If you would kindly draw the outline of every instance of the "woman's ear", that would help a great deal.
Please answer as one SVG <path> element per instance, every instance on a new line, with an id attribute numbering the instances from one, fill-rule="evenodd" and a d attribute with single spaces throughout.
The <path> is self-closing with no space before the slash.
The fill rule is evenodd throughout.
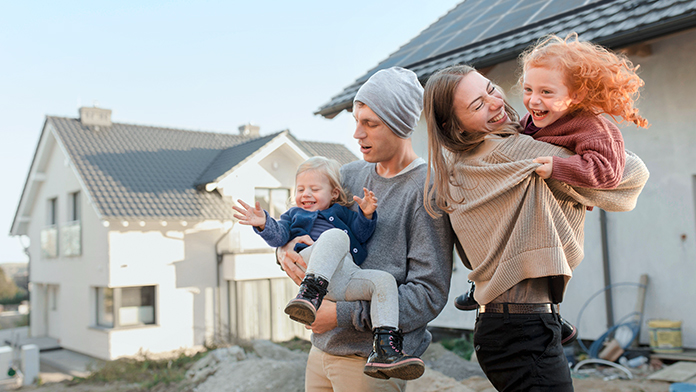
<path id="1" fill-rule="evenodd" d="M 333 188 L 332 193 L 332 202 L 336 201 L 339 198 L 340 192 L 338 188 Z"/>

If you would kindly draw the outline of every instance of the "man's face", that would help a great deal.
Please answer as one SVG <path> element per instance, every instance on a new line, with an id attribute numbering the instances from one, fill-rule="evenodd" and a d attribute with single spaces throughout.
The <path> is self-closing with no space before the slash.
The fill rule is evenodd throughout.
<path id="1" fill-rule="evenodd" d="M 375 163 L 388 161 L 393 158 L 396 153 L 401 142 L 400 138 L 394 134 L 391 130 L 368 106 L 358 102 L 354 106 L 353 115 L 356 121 L 356 128 L 353 137 L 358 140 L 363 159 L 368 162 Z"/>

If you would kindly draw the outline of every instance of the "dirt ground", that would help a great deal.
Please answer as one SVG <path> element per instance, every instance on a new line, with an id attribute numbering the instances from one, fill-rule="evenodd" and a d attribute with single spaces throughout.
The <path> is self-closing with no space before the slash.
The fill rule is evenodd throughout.
<path id="1" fill-rule="evenodd" d="M 254 346 L 254 353 L 249 354 L 241 360 L 227 357 L 220 359 L 219 362 L 207 361 L 206 367 L 199 366 L 201 374 L 205 372 L 205 377 L 196 379 L 193 375 L 188 379 L 177 384 L 159 385 L 149 391 L 155 392 L 213 392 L 235 391 L 252 392 L 269 390 L 299 392 L 303 390 L 304 376 L 303 371 L 307 353 L 291 351 L 267 341 Z M 409 382 L 406 392 L 495 392 L 494 388 L 483 375 L 477 363 L 463 360 L 435 342 L 422 357 L 427 366 L 426 372 L 421 378 Z M 617 378 L 620 372 L 613 368 L 597 369 L 589 365 L 572 375 L 576 392 L 669 392 L 669 382 L 651 381 L 645 379 L 650 373 L 647 367 L 632 371 L 634 379 L 629 380 Z M 45 371 L 40 374 L 45 385 L 24 387 L 17 390 L 24 391 L 53 392 L 143 392 L 136 384 L 112 383 L 104 385 L 84 384 L 70 385 L 66 375 L 51 371 Z"/>

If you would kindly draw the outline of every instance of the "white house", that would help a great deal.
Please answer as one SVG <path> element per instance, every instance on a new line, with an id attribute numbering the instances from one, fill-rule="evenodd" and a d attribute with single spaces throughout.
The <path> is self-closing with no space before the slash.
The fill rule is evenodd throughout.
<path id="1" fill-rule="evenodd" d="M 682 320 L 683 347 L 696 348 L 696 308 L 691 301 L 696 297 L 696 172 L 696 106 L 694 96 L 696 83 L 696 0 L 515 0 L 466 0 L 424 30 L 321 107 L 316 113 L 331 118 L 343 110 L 350 110 L 355 93 L 368 78 L 380 69 L 397 66 L 413 69 L 423 84 L 437 70 L 453 64 L 471 64 L 506 90 L 510 102 L 519 113 L 524 113 L 520 89 L 515 88 L 519 74 L 516 59 L 521 52 L 545 34 L 555 33 L 563 36 L 575 30 L 582 40 L 589 40 L 625 53 L 638 66 L 645 85 L 638 107 L 652 125 L 647 131 L 621 125 L 627 148 L 639 154 L 652 174 L 634 211 L 626 213 L 604 213 L 597 210 L 587 214 L 585 234 L 585 257 L 570 283 L 562 309 L 563 316 L 575 324 L 582 307 L 588 304 L 578 325 L 581 338 L 593 340 L 635 310 L 638 294 L 636 285 L 644 273 L 649 278 L 643 320 L 656 319 Z M 466 277 L 469 271 L 460 264 L 454 273 L 449 305 L 431 325 L 441 327 L 473 329 L 475 312 L 459 312 L 451 305 L 453 298 L 468 288 Z M 421 156 L 427 157 L 427 134 L 425 122 L 422 118 L 414 135 L 414 146 Z M 638 340 L 643 344 L 649 344 L 648 327 L 644 323 Z M 615 287 L 602 295 L 602 289 L 610 285 Z M 590 301 L 594 293 L 600 294 Z"/>
<path id="2" fill-rule="evenodd" d="M 78 119 L 47 116 L 10 233 L 30 237 L 31 335 L 56 338 L 62 347 L 106 360 L 137 353 L 140 349 L 157 352 L 222 340 L 259 338 L 286 340 L 296 336 L 308 337 L 307 331 L 282 313 L 285 303 L 296 294 L 297 288 L 276 265 L 273 251 L 250 228 L 235 224 L 232 200 L 258 201 L 270 212 L 278 217 L 286 208 L 294 187 L 294 175 L 297 165 L 312 155 L 324 155 L 344 163 L 357 159 L 344 145 L 299 141 L 286 131 L 260 137 L 258 126 L 243 126 L 237 135 L 112 123 L 110 109 L 82 108 Z"/>

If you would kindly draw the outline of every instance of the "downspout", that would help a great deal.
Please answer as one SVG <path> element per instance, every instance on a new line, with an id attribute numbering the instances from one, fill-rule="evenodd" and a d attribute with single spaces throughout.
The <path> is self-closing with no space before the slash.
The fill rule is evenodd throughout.
<path id="1" fill-rule="evenodd" d="M 229 252 L 218 253 L 218 247 L 219 243 L 229 234 L 234 227 L 236 222 L 233 221 L 232 225 L 216 242 L 214 246 L 215 247 L 216 261 L 216 309 L 216 326 L 215 337 L 219 336 L 221 332 L 222 327 L 221 320 L 221 298 L 220 275 L 220 267 L 223 260 L 223 256 Z M 229 338 L 229 332 L 228 335 Z"/>
<path id="2" fill-rule="evenodd" d="M 31 299 L 32 301 L 31 294 L 32 285 L 31 278 L 31 257 L 29 245 L 25 245 L 22 239 L 22 235 L 19 238 L 20 243 L 23 248 L 23 250 L 27 257 L 27 296 L 29 301 L 30 307 L 28 321 L 29 325 L 29 329 L 31 332 Z M 48 330 L 47 325 L 46 326 L 46 330 Z M 45 334 L 48 336 L 48 333 Z"/>
<path id="3" fill-rule="evenodd" d="M 610 289 L 611 283 L 610 265 L 608 244 L 607 225 L 607 220 L 606 211 L 599 209 L 600 217 L 600 221 L 603 265 L 604 287 L 609 289 L 604 290 L 605 296 L 605 303 L 607 322 L 607 327 L 610 328 L 614 325 L 614 320 L 613 303 L 612 290 Z"/>

